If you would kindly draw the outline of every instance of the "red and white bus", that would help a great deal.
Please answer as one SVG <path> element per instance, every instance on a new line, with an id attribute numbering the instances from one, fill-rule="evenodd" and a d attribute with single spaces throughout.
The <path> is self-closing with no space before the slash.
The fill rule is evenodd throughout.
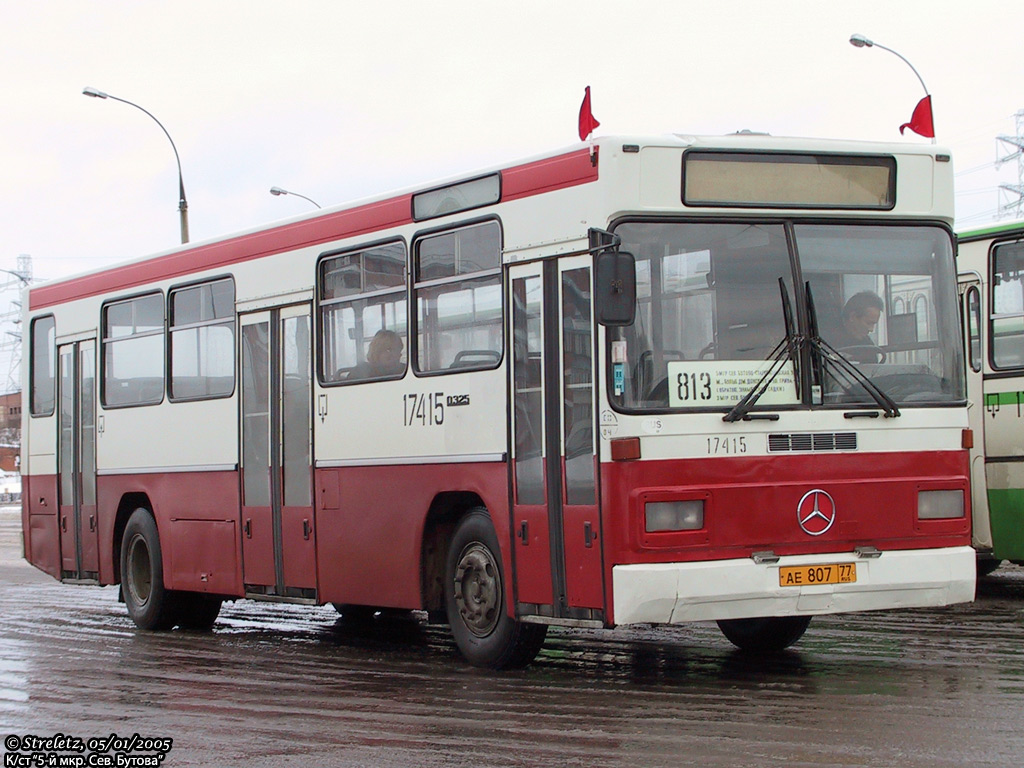
<path id="1" fill-rule="evenodd" d="M 609 137 L 504 167 L 355 203 L 29 289 L 25 302 L 24 539 L 26 559 L 59 580 L 120 586 L 130 616 L 140 628 L 211 627 L 227 598 L 427 611 L 429 620 L 448 622 L 460 652 L 476 666 L 503 667 L 529 663 L 551 625 L 598 627 L 714 620 L 740 648 L 782 648 L 798 640 L 815 614 L 957 603 L 974 598 L 975 556 L 971 546 L 967 414 L 952 235 L 953 179 L 949 155 L 933 146 L 785 139 L 747 133 L 724 137 Z M 925 323 L 899 308 L 908 291 L 926 298 Z M 857 319 L 863 333 L 851 341 L 843 322 Z"/>

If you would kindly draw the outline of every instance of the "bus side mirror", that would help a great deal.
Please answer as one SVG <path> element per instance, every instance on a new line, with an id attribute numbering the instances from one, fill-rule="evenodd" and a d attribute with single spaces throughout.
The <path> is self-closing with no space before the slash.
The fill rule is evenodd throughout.
<path id="1" fill-rule="evenodd" d="M 634 256 L 629 253 L 612 250 L 603 252 L 596 256 L 595 285 L 595 297 L 598 323 L 607 326 L 627 326 L 633 324 L 635 318 L 636 302 L 636 268 Z"/>

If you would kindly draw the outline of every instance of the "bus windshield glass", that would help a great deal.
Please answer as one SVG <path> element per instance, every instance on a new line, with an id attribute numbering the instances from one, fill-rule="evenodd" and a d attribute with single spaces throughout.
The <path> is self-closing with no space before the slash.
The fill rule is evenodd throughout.
<path id="1" fill-rule="evenodd" d="M 950 233 L 938 227 L 847 224 L 687 223 L 648 221 L 623 223 L 616 229 L 624 250 L 635 254 L 637 266 L 637 313 L 633 326 L 609 328 L 609 385 L 613 404 L 625 411 L 728 410 L 760 383 L 766 388 L 757 400 L 757 409 L 804 405 L 877 407 L 879 399 L 869 391 L 870 383 L 901 405 L 955 403 L 964 399 L 962 346 L 958 329 L 954 265 Z M 825 343 L 803 344 L 810 337 Z"/>

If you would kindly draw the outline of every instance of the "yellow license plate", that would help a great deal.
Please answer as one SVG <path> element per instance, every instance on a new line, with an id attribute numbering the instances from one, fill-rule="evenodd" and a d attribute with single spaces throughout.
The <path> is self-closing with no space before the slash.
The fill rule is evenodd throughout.
<path id="1" fill-rule="evenodd" d="M 800 586 L 809 586 L 823 584 L 840 584 L 853 583 L 857 582 L 856 564 L 850 563 L 839 564 L 798 566 L 785 566 L 779 568 L 779 582 L 781 587 Z"/>

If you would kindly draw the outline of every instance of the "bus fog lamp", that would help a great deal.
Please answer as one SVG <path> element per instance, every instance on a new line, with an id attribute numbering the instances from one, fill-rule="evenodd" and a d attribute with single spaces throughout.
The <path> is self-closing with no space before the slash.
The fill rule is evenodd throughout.
<path id="1" fill-rule="evenodd" d="M 665 502 L 649 502 L 645 504 L 645 527 L 647 532 L 697 530 L 704 527 L 704 503 L 702 499 Z"/>
<path id="2" fill-rule="evenodd" d="M 963 518 L 965 514 L 964 493 L 960 490 L 929 490 L 918 492 L 918 519 L 926 520 L 949 519 Z"/>

